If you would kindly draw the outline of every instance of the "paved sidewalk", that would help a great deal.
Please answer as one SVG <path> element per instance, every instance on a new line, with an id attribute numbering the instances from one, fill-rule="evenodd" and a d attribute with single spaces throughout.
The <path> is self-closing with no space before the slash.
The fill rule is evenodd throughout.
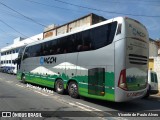
<path id="1" fill-rule="evenodd" d="M 149 95 L 151 96 L 160 98 L 160 93 L 153 95 Z"/>

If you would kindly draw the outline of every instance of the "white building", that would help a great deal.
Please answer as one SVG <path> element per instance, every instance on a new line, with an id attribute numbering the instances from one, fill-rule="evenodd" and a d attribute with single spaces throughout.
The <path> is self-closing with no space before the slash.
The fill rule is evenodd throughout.
<path id="1" fill-rule="evenodd" d="M 148 66 L 150 70 L 152 70 L 156 72 L 158 77 L 158 82 L 159 92 L 160 90 L 160 41 L 155 41 L 157 40 L 150 39 L 149 44 L 149 66 Z"/>
<path id="2" fill-rule="evenodd" d="M 155 40 L 154 40 L 150 38 L 149 43 L 149 56 L 150 58 L 155 57 L 159 56 L 158 55 L 158 46 Z"/>
<path id="3" fill-rule="evenodd" d="M 43 33 L 40 33 L 40 34 L 33 36 L 29 38 L 24 39 L 24 38 L 19 37 L 15 39 L 14 40 L 13 44 L 9 45 L 5 47 L 0 50 L 1 55 L 0 58 L 0 65 L 1 67 L 5 67 L 12 68 L 10 67 L 14 68 L 14 72 L 15 74 L 17 70 L 16 69 L 16 65 L 14 64 L 14 60 L 18 57 L 18 53 L 20 49 L 21 48 L 28 44 L 32 43 L 33 42 L 37 42 L 35 41 L 42 40 L 43 38 Z"/>

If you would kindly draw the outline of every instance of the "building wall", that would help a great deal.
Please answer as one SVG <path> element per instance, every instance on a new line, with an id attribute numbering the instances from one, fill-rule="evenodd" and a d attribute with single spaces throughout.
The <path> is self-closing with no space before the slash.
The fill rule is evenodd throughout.
<path id="1" fill-rule="evenodd" d="M 160 56 L 158 56 L 158 51 L 159 47 L 158 46 L 157 41 L 154 40 L 150 38 L 149 45 L 149 65 L 148 69 L 155 71 L 157 73 L 158 81 L 158 86 L 160 92 Z"/>
<path id="2" fill-rule="evenodd" d="M 48 38 L 63 34 L 70 32 L 79 30 L 89 26 L 100 22 L 106 20 L 106 19 L 100 16 L 94 14 L 90 14 L 88 15 L 87 15 L 83 17 L 70 22 L 63 25 L 54 27 L 53 29 L 47 28 L 46 27 L 43 34 L 43 38 L 45 39 L 49 39 Z"/>
<path id="3" fill-rule="evenodd" d="M 158 56 L 158 47 L 155 40 L 154 40 L 150 38 L 149 41 L 149 64 L 148 69 L 150 70 L 154 70 L 154 66 L 155 62 L 154 64 L 154 58 Z"/>
<path id="4" fill-rule="evenodd" d="M 36 35 L 26 39 L 22 39 L 18 38 L 15 39 L 13 44 L 10 45 L 5 47 L 0 50 L 1 54 L 0 58 L 1 62 L 0 60 L 0 66 L 3 66 L 16 67 L 13 62 L 13 60 L 15 60 L 18 56 L 18 52 L 20 48 L 24 46 L 33 42 L 35 42 L 39 40 L 42 40 L 43 38 L 43 33 Z M 3 61 L 3 65 L 2 63 Z"/>
<path id="5" fill-rule="evenodd" d="M 158 47 L 156 43 L 156 41 L 149 41 L 149 57 L 157 57 L 158 55 Z"/>
<path id="6" fill-rule="evenodd" d="M 158 78 L 158 82 L 159 92 L 160 90 L 160 57 L 155 57 L 154 60 L 154 70 L 157 74 Z"/>
<path id="7" fill-rule="evenodd" d="M 19 37 L 17 38 L 15 38 L 13 44 L 19 43 L 21 41 L 25 39 L 26 38 Z"/>
<path id="8" fill-rule="evenodd" d="M 44 33 L 43 36 L 45 38 L 53 37 L 56 36 L 56 30 L 54 29 L 55 30 L 51 30 L 49 31 Z"/>
<path id="9" fill-rule="evenodd" d="M 160 56 L 160 39 L 156 41 L 156 43 L 158 47 L 158 56 Z"/>
<path id="10" fill-rule="evenodd" d="M 68 28 L 68 32 L 70 32 L 75 31 L 89 26 L 93 23 L 91 23 L 91 18 L 92 20 L 91 16 L 86 17 L 84 18 L 71 23 L 67 26 L 70 26 Z"/>
<path id="11" fill-rule="evenodd" d="M 57 29 L 57 36 L 63 34 L 67 33 L 67 29 L 68 31 L 67 27 L 69 26 L 65 25 L 63 26 L 62 26 L 58 28 Z"/>
<path id="12" fill-rule="evenodd" d="M 149 70 L 154 70 L 154 58 L 150 58 L 149 61 Z"/>

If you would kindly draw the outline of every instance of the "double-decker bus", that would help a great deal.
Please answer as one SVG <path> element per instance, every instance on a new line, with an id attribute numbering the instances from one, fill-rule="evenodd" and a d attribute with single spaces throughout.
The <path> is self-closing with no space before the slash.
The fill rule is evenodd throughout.
<path id="1" fill-rule="evenodd" d="M 141 98 L 146 94 L 147 86 L 147 81 L 148 53 L 148 41 L 149 43 L 148 33 L 144 25 L 137 21 L 130 18 L 124 17 L 117 17 L 91 26 L 87 28 L 57 36 L 51 39 L 42 40 L 28 45 L 25 48 L 22 54 L 19 54 L 19 68 L 18 72 L 17 77 L 24 82 L 34 83 L 37 84 L 53 88 L 55 88 L 56 92 L 62 95 L 66 89 L 70 96 L 74 98 L 81 96 L 97 99 L 113 101 L 118 102 L 128 101 L 137 98 Z"/>

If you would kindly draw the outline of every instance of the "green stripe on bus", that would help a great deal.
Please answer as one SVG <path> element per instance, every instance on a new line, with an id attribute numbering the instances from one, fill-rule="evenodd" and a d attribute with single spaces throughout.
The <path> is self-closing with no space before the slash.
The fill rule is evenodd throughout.
<path id="1" fill-rule="evenodd" d="M 96 95 L 88 94 L 88 76 L 81 76 L 77 75 L 79 76 L 70 77 L 63 73 L 64 74 L 58 75 L 42 75 L 30 73 L 25 73 L 27 83 L 28 82 L 38 84 L 44 86 L 53 88 L 54 86 L 55 80 L 58 78 L 62 78 L 60 79 L 65 80 L 64 83 L 64 87 L 66 90 L 67 82 L 71 79 L 77 81 L 77 82 L 79 86 L 79 93 L 80 95 L 88 97 L 97 99 L 106 100 L 114 101 L 115 99 L 114 82 L 114 73 L 112 72 L 106 72 L 105 75 L 105 91 L 104 96 L 100 96 Z M 22 73 L 18 73 L 17 77 L 20 78 L 21 78 Z"/>

